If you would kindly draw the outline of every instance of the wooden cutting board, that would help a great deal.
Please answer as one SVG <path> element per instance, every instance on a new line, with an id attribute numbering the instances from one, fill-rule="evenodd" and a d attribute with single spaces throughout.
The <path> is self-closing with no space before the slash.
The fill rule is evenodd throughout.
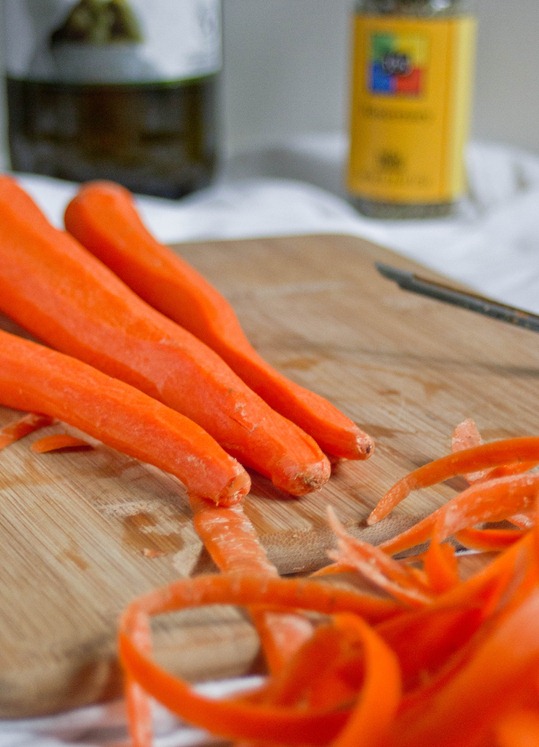
<path id="1" fill-rule="evenodd" d="M 316 494 L 300 499 L 284 499 L 264 479 L 255 477 L 246 508 L 281 573 L 305 572 L 324 564 L 332 539 L 326 527 L 326 506 L 331 505 L 350 530 L 376 543 L 434 509 L 449 493 L 447 487 L 414 493 L 388 520 L 367 529 L 364 518 L 385 490 L 406 471 L 447 452 L 453 427 L 467 416 L 475 419 L 486 439 L 539 433 L 536 393 L 539 380 L 539 340 L 533 333 L 402 291 L 376 273 L 375 260 L 417 270 L 414 264 L 360 239 L 346 236 L 305 236 L 181 245 L 177 250 L 210 278 L 231 299 L 254 345 L 281 371 L 333 401 L 377 439 L 376 454 L 367 462 L 338 464 L 328 485 Z M 136 595 L 181 576 L 212 569 L 192 528 L 185 493 L 177 480 L 96 443 L 91 451 L 37 455 L 28 448 L 39 432 L 1 452 L 0 469 L 2 571 L 0 585 L 0 718 L 49 713 L 118 695 L 120 682 L 115 656 L 115 625 L 120 610 Z M 210 609 L 168 621 L 160 632 L 168 663 L 175 662 L 191 677 L 203 678 L 234 674 L 256 666 L 257 642 L 240 615 L 233 610 Z M 19 414 L 0 408 L 0 425 L 13 420 Z M 58 423 L 46 432 L 66 430 Z M 1 326 L 15 328 L 5 318 Z"/>

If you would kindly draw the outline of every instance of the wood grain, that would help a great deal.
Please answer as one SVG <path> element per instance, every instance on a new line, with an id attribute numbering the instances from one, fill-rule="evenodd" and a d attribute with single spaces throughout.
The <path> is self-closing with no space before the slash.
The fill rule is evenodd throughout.
<path id="1" fill-rule="evenodd" d="M 429 512 L 451 492 L 450 486 L 413 494 L 388 520 L 368 529 L 364 519 L 382 493 L 406 471 L 448 451 L 452 428 L 466 417 L 475 418 L 486 439 L 539 433 L 539 419 L 535 402 L 539 373 L 539 350 L 535 334 L 404 292 L 377 274 L 373 262 L 382 261 L 417 270 L 427 271 L 367 242 L 349 236 L 306 236 L 182 245 L 177 249 L 229 296 L 255 346 L 285 374 L 331 399 L 377 439 L 376 453 L 367 463 L 338 463 L 329 484 L 318 493 L 298 500 L 285 497 L 256 475 L 246 507 L 281 573 L 305 572 L 324 564 L 332 539 L 326 527 L 326 506 L 332 505 L 350 530 L 376 543 Z M 0 599 L 0 717 L 25 716 L 57 711 L 111 697 L 119 693 L 120 680 L 115 658 L 115 624 L 120 610 L 133 596 L 178 577 L 212 569 L 192 528 L 184 489 L 174 478 L 95 443 L 92 451 L 35 455 L 29 447 L 40 431 L 0 453 L 1 540 L 3 553 Z M 246 671 L 256 666 L 257 646 L 251 630 L 236 610 L 208 610 L 191 614 L 187 621 L 172 619 L 160 632 L 160 645 L 191 677 L 201 679 Z M 0 408 L 0 425 L 14 419 L 19 414 Z M 66 430 L 62 424 L 54 424 L 46 432 Z M 6 318 L 1 326 L 15 328 Z"/>

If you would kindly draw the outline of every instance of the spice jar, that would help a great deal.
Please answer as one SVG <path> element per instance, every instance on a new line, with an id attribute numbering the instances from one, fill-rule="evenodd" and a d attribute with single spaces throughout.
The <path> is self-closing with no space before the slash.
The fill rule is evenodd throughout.
<path id="1" fill-rule="evenodd" d="M 352 201 L 367 216 L 391 218 L 417 218 L 449 214 L 465 194 L 465 150 L 469 131 L 476 23 L 466 0 L 358 0 L 355 5 L 350 107 L 350 143 L 347 184 Z"/>

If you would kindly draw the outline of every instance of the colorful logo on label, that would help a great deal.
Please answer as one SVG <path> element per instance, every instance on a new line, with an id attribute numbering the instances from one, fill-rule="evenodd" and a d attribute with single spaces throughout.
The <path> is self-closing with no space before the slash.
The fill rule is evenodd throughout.
<path id="1" fill-rule="evenodd" d="M 369 67 L 369 90 L 376 94 L 402 96 L 419 96 L 423 91 L 427 61 L 427 40 L 421 36 L 387 32 L 376 32 L 371 35 L 370 44 Z"/>

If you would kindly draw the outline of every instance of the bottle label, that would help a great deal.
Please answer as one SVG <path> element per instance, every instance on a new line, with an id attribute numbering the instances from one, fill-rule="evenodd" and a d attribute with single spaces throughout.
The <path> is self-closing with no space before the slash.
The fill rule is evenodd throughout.
<path id="1" fill-rule="evenodd" d="M 9 77 L 27 81 L 96 84 L 173 82 L 215 74 L 221 68 L 221 0 L 46 0 L 4 0 L 4 27 L 9 29 L 5 43 L 6 70 Z"/>
<path id="2" fill-rule="evenodd" d="M 397 16 L 358 16 L 354 19 L 354 45 L 350 123 L 350 151 L 348 169 L 348 187 L 351 194 L 382 202 L 436 204 L 455 201 L 464 191 L 464 148 L 468 132 L 475 31 L 475 20 L 467 15 L 440 19 L 414 19 Z"/>

